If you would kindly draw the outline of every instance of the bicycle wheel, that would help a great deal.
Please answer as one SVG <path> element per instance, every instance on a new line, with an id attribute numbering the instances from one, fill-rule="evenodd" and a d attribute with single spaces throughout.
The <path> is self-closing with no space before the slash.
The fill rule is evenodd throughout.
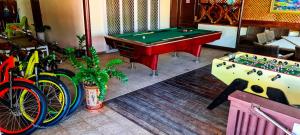
<path id="1" fill-rule="evenodd" d="M 12 100 L 10 101 L 9 83 L 5 83 L 0 86 L 0 113 L 1 111 L 0 118 L 0 131 L 5 134 L 29 134 L 33 132 L 43 121 L 46 115 L 47 111 L 47 105 L 46 100 L 41 91 L 33 85 L 25 82 L 17 81 L 12 83 Z M 31 121 L 25 118 L 23 114 L 21 113 L 21 109 L 29 115 L 33 120 Z M 21 105 L 19 101 L 20 100 L 20 96 L 25 90 L 26 92 L 25 97 Z M 12 106 L 10 105 L 12 102 Z"/>
<path id="2" fill-rule="evenodd" d="M 43 75 L 40 75 L 38 79 L 38 87 L 42 92 L 46 98 L 47 106 L 47 112 L 45 120 L 43 122 L 42 126 L 45 127 L 52 126 L 56 124 L 61 120 L 64 118 L 64 117 L 68 112 L 70 105 L 70 96 L 68 88 L 64 85 L 64 83 L 55 77 Z M 27 119 L 32 121 L 34 119 L 28 115 L 27 114 L 27 113 L 22 111 L 22 113 Z M 25 98 L 25 97 L 22 92 L 21 99 Z M 36 79 L 34 78 L 36 77 L 29 78 L 33 80 Z"/>
<path id="3" fill-rule="evenodd" d="M 67 86 L 70 91 L 71 102 L 70 109 L 68 115 L 72 114 L 81 104 L 83 100 L 84 96 L 84 90 L 83 85 L 82 83 L 78 83 L 76 82 L 72 79 L 75 75 L 72 71 L 65 69 L 56 69 L 52 71 L 52 72 L 57 75 L 58 78 Z"/>

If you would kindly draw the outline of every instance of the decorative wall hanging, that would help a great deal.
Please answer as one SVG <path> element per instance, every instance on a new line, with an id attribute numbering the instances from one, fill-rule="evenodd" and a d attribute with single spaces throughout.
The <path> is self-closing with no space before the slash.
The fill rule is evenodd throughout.
<path id="1" fill-rule="evenodd" d="M 293 13 L 300 14 L 300 0 L 272 0 L 271 7 L 270 9 L 271 13 Z"/>
<path id="2" fill-rule="evenodd" d="M 214 24 L 233 25 L 237 25 L 238 23 L 239 14 L 240 6 L 240 1 L 238 0 L 223 0 L 219 1 L 215 0 L 209 2 L 197 1 L 199 2 L 197 5 L 197 12 L 195 17 L 194 20 L 195 23 L 207 23 Z"/>

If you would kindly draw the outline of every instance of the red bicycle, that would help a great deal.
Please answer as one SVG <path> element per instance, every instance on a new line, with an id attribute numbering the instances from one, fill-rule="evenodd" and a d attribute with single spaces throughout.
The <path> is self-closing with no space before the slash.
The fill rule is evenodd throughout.
<path id="1" fill-rule="evenodd" d="M 15 58 L 12 56 L 8 57 L 8 58 L 4 56 L 0 56 L 3 59 L 5 59 L 0 66 L 0 125 L 0 129 L 1 133 L 8 134 L 29 134 L 31 133 L 42 124 L 47 112 L 47 105 L 46 100 L 42 93 L 34 84 L 34 82 L 24 78 L 13 77 L 13 70 L 15 67 Z M 26 112 L 26 115 L 30 115 L 33 120 L 29 120 L 24 116 L 24 112 Z"/>

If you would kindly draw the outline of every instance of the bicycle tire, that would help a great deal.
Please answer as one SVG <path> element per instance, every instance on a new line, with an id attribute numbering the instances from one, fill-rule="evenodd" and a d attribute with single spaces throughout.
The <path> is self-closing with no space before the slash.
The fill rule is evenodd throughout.
<path id="1" fill-rule="evenodd" d="M 72 79 L 75 75 L 72 71 L 65 69 L 58 68 L 58 69 L 53 70 L 52 72 L 58 76 L 66 85 L 66 82 L 64 80 L 67 79 L 66 81 L 71 81 L 72 85 L 73 85 L 74 89 L 73 89 L 69 87 L 71 98 L 71 102 L 70 109 L 68 115 L 69 115 L 76 111 L 78 107 L 82 104 L 84 97 L 84 91 L 83 84 L 79 82 L 74 82 L 74 80 Z M 63 81 L 61 78 L 61 77 L 65 77 L 65 78 Z M 67 87 L 69 86 L 68 84 Z"/>
<path id="2" fill-rule="evenodd" d="M 35 101 L 36 101 L 37 106 L 36 110 L 37 114 L 35 120 L 33 121 L 29 121 L 32 123 L 26 127 L 22 129 L 17 130 L 7 129 L 3 129 L 6 128 L 2 126 L 2 122 L 3 123 L 13 122 L 15 120 L 19 120 L 17 119 L 10 120 L 7 118 L 12 118 L 8 116 L 6 117 L 2 114 L 5 112 L 2 107 L 2 111 L 1 109 L 1 105 L 4 105 L 4 100 L 6 99 L 3 99 L 5 94 L 2 95 L 2 97 L 0 97 L 0 111 L 2 115 L 1 114 L 0 121 L 1 121 L 0 126 L 0 131 L 5 134 L 30 134 L 36 130 L 42 123 L 45 117 L 46 117 L 47 109 L 47 105 L 46 100 L 42 92 L 36 87 L 32 84 L 26 82 L 18 81 L 14 81 L 12 84 L 13 87 L 11 88 L 21 88 L 22 90 L 26 90 L 27 92 L 28 93 L 33 95 L 35 100 L 31 100 L 27 103 L 30 103 L 30 106 L 35 105 Z M 0 87 L 0 91 L 8 90 L 10 87 L 8 82 L 3 84 Z M 8 119 L 8 121 L 2 121 L 1 117 L 3 117 L 6 119 Z M 22 116 L 23 115 L 15 113 L 12 115 L 20 115 L 21 118 Z M 25 123 L 26 122 L 24 118 L 21 121 Z M 27 99 L 31 97 L 30 95 L 28 96 L 27 94 Z M 21 105 L 17 106 L 16 104 L 16 107 L 19 107 L 19 110 Z M 23 108 L 26 108 L 23 103 Z M 19 101 L 15 100 L 17 104 Z M 25 103 L 26 103 L 26 101 L 22 102 Z M 17 91 L 18 92 L 13 92 L 15 93 L 19 92 Z M 21 126 L 20 123 L 19 126 Z M 7 110 L 10 111 L 12 110 Z"/>
<path id="3" fill-rule="evenodd" d="M 46 99 L 48 109 L 46 117 L 44 121 L 43 122 L 41 127 L 46 127 L 53 126 L 59 123 L 68 113 L 70 105 L 71 99 L 70 101 L 70 96 L 68 88 L 66 87 L 64 83 L 57 78 L 52 76 L 43 75 L 39 75 L 38 78 L 39 79 L 38 82 L 39 89 L 41 90 L 44 95 Z M 45 89 L 42 89 L 42 86 L 46 86 L 50 88 L 50 87 L 54 88 L 54 87 L 56 88 L 51 90 L 51 92 L 57 93 L 55 92 L 57 91 L 61 92 L 55 95 L 58 95 L 58 97 L 56 102 L 58 103 L 54 104 L 50 104 L 50 101 L 53 102 L 52 100 L 56 97 L 52 97 L 53 94 L 49 93 L 49 91 L 46 93 Z M 62 104 L 62 107 L 58 108 L 59 110 L 60 111 L 56 112 L 55 111 L 57 104 Z M 30 78 L 29 79 L 33 80 L 36 78 L 33 76 Z M 26 117 L 27 119 L 31 119 L 30 117 Z M 55 113 L 54 116 L 50 116 L 54 114 L 52 113 Z"/>

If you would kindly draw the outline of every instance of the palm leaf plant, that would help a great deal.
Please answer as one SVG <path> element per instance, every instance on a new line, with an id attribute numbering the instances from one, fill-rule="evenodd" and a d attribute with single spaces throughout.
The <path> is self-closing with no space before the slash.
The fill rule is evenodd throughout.
<path id="1" fill-rule="evenodd" d="M 86 38 L 85 34 L 81 35 L 76 35 L 76 37 L 78 41 L 78 49 L 83 50 L 85 49 L 85 44 Z"/>
<path id="2" fill-rule="evenodd" d="M 78 47 L 75 51 L 76 55 L 74 55 L 78 58 L 83 56 L 84 54 L 85 56 L 86 48 L 86 43 L 85 45 L 86 41 L 86 37 L 85 34 L 81 34 L 83 35 L 76 35 L 76 37 L 78 41 Z"/>
<path id="3" fill-rule="evenodd" d="M 98 98 L 101 102 L 102 101 L 104 100 L 107 92 L 107 90 L 106 86 L 110 78 L 115 77 L 121 81 L 122 82 L 127 82 L 128 79 L 126 75 L 122 72 L 116 69 L 117 64 L 118 65 L 123 64 L 123 61 L 119 59 L 115 59 L 108 61 L 104 67 L 100 67 L 100 61 L 96 51 L 93 47 L 90 48 L 91 56 L 91 57 L 86 56 L 82 56 L 82 60 L 78 60 L 75 55 L 75 49 L 73 48 L 68 48 L 67 51 L 68 57 L 73 66 L 78 70 L 74 78 L 78 82 L 82 82 L 87 86 L 94 86 L 96 85 L 100 91 Z"/>

